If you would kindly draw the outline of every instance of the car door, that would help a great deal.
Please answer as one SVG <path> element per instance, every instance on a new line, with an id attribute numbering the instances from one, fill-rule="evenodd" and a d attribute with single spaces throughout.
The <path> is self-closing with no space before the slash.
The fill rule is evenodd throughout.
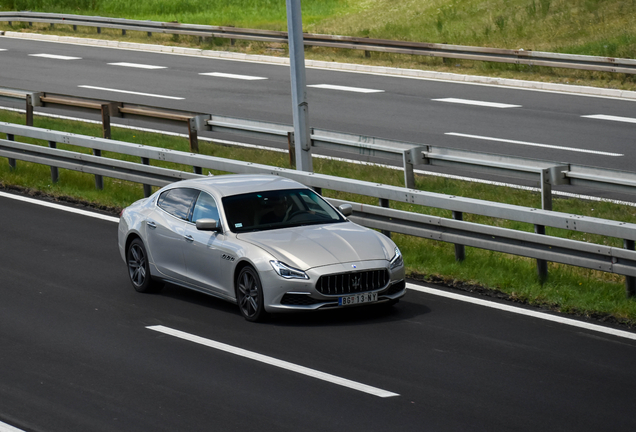
<path id="1" fill-rule="evenodd" d="M 214 219 L 220 222 L 217 204 L 214 198 L 203 190 L 199 195 L 191 213 L 189 220 L 185 225 L 185 236 L 187 240 L 183 247 L 183 252 L 188 282 L 202 289 L 222 293 L 226 292 L 218 276 L 220 269 L 222 243 L 225 237 L 222 232 L 197 230 L 195 223 L 199 219 Z"/>
<path id="2" fill-rule="evenodd" d="M 186 271 L 182 248 L 186 241 L 185 234 L 185 226 L 193 204 L 199 193 L 197 189 L 185 188 L 174 188 L 163 192 L 158 198 L 156 207 L 146 220 L 146 236 L 150 256 L 158 271 L 163 275 L 179 281 L 186 280 Z"/>

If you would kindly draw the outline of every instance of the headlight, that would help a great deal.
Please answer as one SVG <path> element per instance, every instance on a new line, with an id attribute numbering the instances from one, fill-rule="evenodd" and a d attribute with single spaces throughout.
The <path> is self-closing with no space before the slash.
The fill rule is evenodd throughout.
<path id="1" fill-rule="evenodd" d="M 277 274 L 284 278 L 289 279 L 309 279 L 306 273 L 298 269 L 289 266 L 279 261 L 271 260 L 270 263 L 273 268 Z"/>
<path id="2" fill-rule="evenodd" d="M 390 262 L 390 266 L 391 270 L 392 270 L 403 265 L 403 260 L 402 255 L 398 247 L 396 245 L 395 250 L 395 254 L 393 258 L 392 258 Z"/>

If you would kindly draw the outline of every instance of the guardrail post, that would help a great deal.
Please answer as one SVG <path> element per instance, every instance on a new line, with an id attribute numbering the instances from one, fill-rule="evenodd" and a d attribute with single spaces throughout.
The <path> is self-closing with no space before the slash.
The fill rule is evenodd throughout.
<path id="1" fill-rule="evenodd" d="M 27 126 L 33 126 L 33 104 L 32 95 L 27 93 L 26 98 L 26 120 L 25 122 Z"/>
<path id="2" fill-rule="evenodd" d="M 455 249 L 455 258 L 457 262 L 461 262 L 465 260 L 465 246 L 460 244 L 456 244 L 454 245 Z M 452 211 L 452 216 L 454 220 L 462 221 L 463 219 L 463 213 L 458 211 Z"/>
<path id="3" fill-rule="evenodd" d="M 552 190 L 552 185 L 550 173 L 550 169 L 543 169 L 540 176 L 541 190 L 541 197 L 542 209 L 547 210 L 552 210 L 552 196 L 551 192 Z"/>
<path id="4" fill-rule="evenodd" d="M 403 164 L 404 168 L 405 188 L 415 189 L 415 181 L 413 169 L 413 159 L 411 150 L 406 150 L 403 154 Z"/>
<path id="5" fill-rule="evenodd" d="M 126 29 L 122 29 L 122 36 L 125 36 L 126 34 Z"/>
<path id="6" fill-rule="evenodd" d="M 50 168 L 51 174 L 51 180 L 53 183 L 57 183 L 59 179 L 59 174 L 58 167 L 51 166 Z M 53 149 L 57 148 L 57 143 L 53 141 L 49 141 L 48 146 L 49 144 L 49 148 L 53 148 Z"/>
<path id="7" fill-rule="evenodd" d="M 147 32 L 147 36 L 150 37 L 152 37 L 152 32 Z"/>
<path id="8" fill-rule="evenodd" d="M 16 159 L 8 158 L 8 162 L 11 169 L 15 169 L 16 167 Z M 14 135 L 12 134 L 8 134 L 7 132 L 6 136 L 8 141 L 14 141 L 15 139 Z"/>
<path id="9" fill-rule="evenodd" d="M 97 27 L 97 34 L 101 34 L 101 27 Z"/>
<path id="10" fill-rule="evenodd" d="M 73 31 L 77 31 L 77 25 L 73 25 Z"/>
<path id="11" fill-rule="evenodd" d="M 293 169 L 297 168 L 296 167 L 295 144 L 294 137 L 294 132 L 288 132 L 287 135 L 288 142 L 289 158 L 290 167 Z"/>
<path id="12" fill-rule="evenodd" d="M 150 196 L 152 193 L 151 185 L 143 184 L 144 195 L 146 198 Z M 141 160 L 142 160 L 142 164 L 146 165 L 150 165 L 150 160 L 151 159 L 142 157 Z"/>
<path id="13" fill-rule="evenodd" d="M 102 126 L 103 132 L 103 138 L 111 139 L 111 123 L 110 116 L 111 118 L 110 108 L 109 104 L 102 104 L 101 107 Z"/>
<path id="14" fill-rule="evenodd" d="M 629 298 L 636 296 L 636 277 L 632 276 L 625 276 L 626 297 Z M 624 239 L 624 248 L 630 250 L 635 250 L 635 241 L 633 240 Z"/>
<path id="15" fill-rule="evenodd" d="M 547 279 L 548 275 L 548 269 L 547 260 L 537 259 L 537 271 L 538 277 L 542 285 Z M 535 225 L 534 228 L 535 233 L 538 234 L 545 235 L 546 231 L 545 230 L 545 226 L 541 225 Z"/>
<path id="16" fill-rule="evenodd" d="M 195 153 L 199 153 L 198 136 L 196 119 L 197 118 L 193 117 L 188 120 L 189 136 L 189 142 L 190 152 Z"/>
<path id="17" fill-rule="evenodd" d="M 389 199 L 380 198 L 379 201 L 379 205 L 384 208 L 389 208 L 390 206 L 389 201 L 390 203 Z M 389 238 L 391 238 L 391 232 L 387 230 L 381 230 L 382 234 L 383 234 Z"/>
<path id="18" fill-rule="evenodd" d="M 322 196 L 322 188 L 320 187 L 313 187 L 313 190 L 318 194 Z"/>

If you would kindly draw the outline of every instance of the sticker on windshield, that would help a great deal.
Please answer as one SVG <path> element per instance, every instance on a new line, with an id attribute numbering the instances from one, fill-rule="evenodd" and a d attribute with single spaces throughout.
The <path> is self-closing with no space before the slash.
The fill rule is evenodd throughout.
<path id="1" fill-rule="evenodd" d="M 240 228 L 244 225 L 241 223 L 236 223 L 235 226 L 235 228 Z"/>

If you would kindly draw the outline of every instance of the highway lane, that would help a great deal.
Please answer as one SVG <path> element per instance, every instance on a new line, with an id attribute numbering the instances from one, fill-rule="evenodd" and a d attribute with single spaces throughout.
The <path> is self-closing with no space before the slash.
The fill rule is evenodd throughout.
<path id="1" fill-rule="evenodd" d="M 634 119 L 634 102 L 630 101 L 485 86 L 403 78 L 328 70 L 307 69 L 308 85 L 338 85 L 360 89 L 383 90 L 379 93 L 364 93 L 309 87 L 310 123 L 314 127 L 422 143 L 629 170 L 633 170 L 633 132 L 636 124 L 583 117 L 602 114 Z M 2 38 L 0 43 L 3 68 L 0 72 L 0 86 L 35 89 L 96 98 L 118 100 L 291 124 L 289 69 L 285 66 L 193 57 Z M 443 102 L 449 98 L 514 105 L 511 109 Z M 263 78 L 257 81 L 199 74 L 213 72 Z M 528 144 L 516 144 L 493 140 L 476 140 L 448 133 L 517 141 Z M 74 61 L 31 56 L 42 53 L 79 58 Z M 114 65 L 121 62 L 161 67 L 165 69 L 146 69 Z M 571 151 L 567 148 L 604 152 L 600 154 Z M 133 91 L 144 95 L 120 93 L 111 90 Z M 530 144 L 546 145 L 563 148 L 546 148 Z"/>
<path id="2" fill-rule="evenodd" d="M 631 412 L 636 374 L 632 365 L 636 349 L 635 341 L 602 334 L 412 291 L 392 310 L 354 309 L 323 313 L 279 316 L 262 325 L 243 321 L 234 305 L 169 285 L 158 295 L 137 294 L 131 287 L 117 249 L 115 223 L 0 197 L 0 416 L 1 421 L 28 431 L 156 431 L 253 430 L 342 430 L 363 431 L 414 430 L 632 430 L 636 422 Z M 399 394 L 395 397 L 381 398 L 148 330 L 148 326 L 161 325 Z"/>

